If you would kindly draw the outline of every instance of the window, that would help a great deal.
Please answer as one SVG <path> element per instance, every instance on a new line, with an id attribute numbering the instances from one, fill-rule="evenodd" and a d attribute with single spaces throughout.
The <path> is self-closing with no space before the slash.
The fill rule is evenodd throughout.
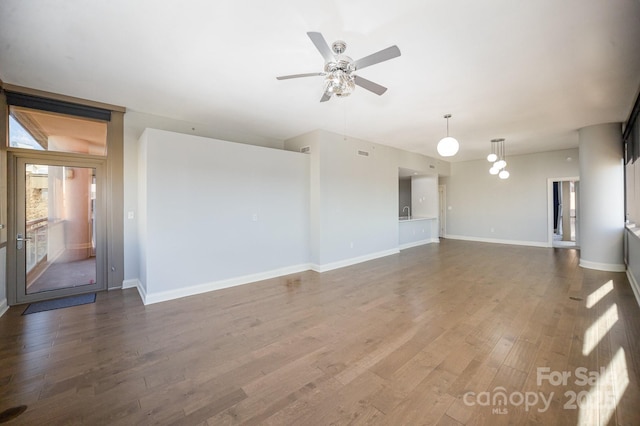
<path id="1" fill-rule="evenodd" d="M 106 156 L 107 152 L 107 122 L 102 120 L 68 115 L 55 112 L 46 111 L 11 105 L 9 109 L 9 147 L 27 149 Z"/>
<path id="2" fill-rule="evenodd" d="M 623 136 L 624 144 L 625 172 L 625 217 L 628 223 L 634 224 L 640 227 L 640 128 L 640 120 L 638 116 L 640 112 L 640 97 L 638 97 L 629 119 L 626 124 Z"/>

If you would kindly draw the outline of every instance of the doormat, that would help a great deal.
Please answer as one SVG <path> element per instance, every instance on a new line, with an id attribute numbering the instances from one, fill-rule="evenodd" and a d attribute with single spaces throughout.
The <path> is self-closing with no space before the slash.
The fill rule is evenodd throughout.
<path id="1" fill-rule="evenodd" d="M 22 315 L 26 315 L 34 313 L 58 309 L 87 304 L 94 303 L 96 299 L 96 293 L 85 294 L 58 299 L 32 303 L 26 308 Z"/>

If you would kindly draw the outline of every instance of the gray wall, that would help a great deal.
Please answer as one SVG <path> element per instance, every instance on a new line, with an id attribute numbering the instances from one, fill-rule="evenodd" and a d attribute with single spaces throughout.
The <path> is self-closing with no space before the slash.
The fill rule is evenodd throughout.
<path id="1" fill-rule="evenodd" d="M 254 276 L 309 265 L 309 227 L 309 157 L 303 154 L 152 129 L 147 129 L 141 138 L 140 179 L 141 184 L 139 213 L 140 279 L 149 303 L 237 284 L 238 277 Z"/>
<path id="2" fill-rule="evenodd" d="M 398 251 L 398 207 L 399 203 L 398 180 L 398 167 L 409 168 L 419 172 L 435 174 L 439 167 L 448 172 L 447 165 L 425 156 L 320 130 L 286 140 L 285 149 L 296 151 L 305 146 L 310 146 L 311 170 L 310 182 L 311 222 L 311 261 L 314 268 L 321 271 L 367 259 L 390 254 Z M 367 157 L 357 155 L 359 150 L 369 152 Z"/>
<path id="3" fill-rule="evenodd" d="M 447 237 L 545 246 L 548 242 L 548 178 L 579 177 L 578 149 L 570 149 L 535 154 L 506 157 L 511 175 L 506 181 L 489 174 L 490 164 L 485 160 L 451 163 L 451 176 L 442 179 L 441 182 L 446 185 L 447 205 L 446 232 Z"/>
<path id="4" fill-rule="evenodd" d="M 406 216 L 407 214 L 406 210 L 403 210 L 405 206 L 409 206 L 412 212 L 412 205 L 411 192 L 412 188 L 411 183 L 411 177 L 399 179 L 398 189 L 399 187 L 399 195 L 398 216 Z"/>

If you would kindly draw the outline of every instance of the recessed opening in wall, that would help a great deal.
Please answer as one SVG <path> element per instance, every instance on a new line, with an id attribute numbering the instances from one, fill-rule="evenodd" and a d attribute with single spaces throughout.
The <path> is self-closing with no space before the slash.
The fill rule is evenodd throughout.
<path id="1" fill-rule="evenodd" d="M 438 176 L 429 170 L 429 165 L 425 165 L 425 170 L 416 170 L 404 168 L 399 168 L 398 175 L 398 185 L 399 245 L 400 249 L 408 248 L 439 241 L 438 237 L 439 223 L 439 197 Z"/>
<path id="2" fill-rule="evenodd" d="M 577 247 L 579 244 L 579 214 L 578 210 L 579 202 L 579 180 L 576 178 L 549 179 L 549 235 L 550 245 L 554 247 Z"/>
<path id="3" fill-rule="evenodd" d="M 399 168 L 398 175 L 399 188 L 398 207 L 398 215 L 401 220 L 420 218 L 438 218 L 438 195 L 437 190 L 438 176 L 431 171 L 427 170 L 419 170 L 404 168 Z"/>

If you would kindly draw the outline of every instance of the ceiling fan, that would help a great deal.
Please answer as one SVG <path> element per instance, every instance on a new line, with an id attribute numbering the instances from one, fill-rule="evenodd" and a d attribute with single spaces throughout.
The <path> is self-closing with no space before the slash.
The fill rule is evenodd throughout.
<path id="1" fill-rule="evenodd" d="M 319 102 L 328 101 L 332 95 L 343 97 L 350 95 L 357 85 L 378 95 L 385 93 L 387 88 L 353 73 L 368 66 L 392 59 L 401 55 L 399 48 L 395 45 L 389 47 L 355 61 L 349 57 L 343 54 L 347 46 L 345 42 L 340 40 L 334 42 L 330 48 L 322 34 L 318 32 L 307 32 L 308 36 L 325 60 L 324 72 L 298 74 L 275 77 L 280 80 L 304 77 L 319 76 L 324 76 L 324 93 Z"/>

